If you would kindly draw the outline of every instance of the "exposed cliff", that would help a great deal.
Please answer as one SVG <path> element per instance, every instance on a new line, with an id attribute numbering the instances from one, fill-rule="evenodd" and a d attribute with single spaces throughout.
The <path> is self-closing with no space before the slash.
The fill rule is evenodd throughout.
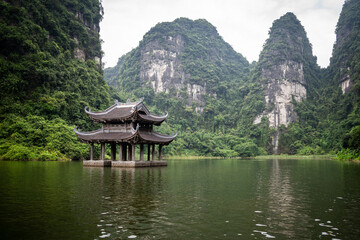
<path id="1" fill-rule="evenodd" d="M 330 67 L 331 75 L 334 79 L 335 83 L 341 87 L 343 93 L 349 92 L 353 84 L 359 79 L 360 73 L 360 52 L 359 48 L 360 42 L 360 1 L 356 0 L 347 0 L 344 4 L 338 22 L 336 30 L 336 42 L 333 49 L 333 55 L 331 59 Z"/>
<path id="2" fill-rule="evenodd" d="M 178 97 L 186 97 L 188 106 L 195 104 L 197 112 L 202 112 L 206 104 L 205 97 L 209 95 L 215 97 L 222 93 L 225 84 L 230 87 L 241 83 L 247 71 L 248 62 L 239 54 L 234 51 L 231 46 L 222 40 L 215 27 L 205 20 L 199 20 L 193 21 L 185 18 L 181 18 L 171 22 L 161 23 L 152 28 L 144 37 L 137 48 L 121 58 L 116 67 L 105 69 L 105 78 L 110 85 L 117 87 L 133 90 L 137 87 L 151 87 L 156 94 L 163 92 L 167 94 L 170 93 Z"/>
<path id="3" fill-rule="evenodd" d="M 273 149 L 274 153 L 278 153 L 278 143 L 279 133 L 278 128 L 282 125 L 287 126 L 297 120 L 297 115 L 294 109 L 294 101 L 299 102 L 306 98 L 308 89 L 314 86 L 318 82 L 319 74 L 319 68 L 316 63 L 316 57 L 313 56 L 312 49 L 303 27 L 299 21 L 293 13 L 287 13 L 279 19 L 274 22 L 270 30 L 268 38 L 260 55 L 259 62 L 256 68 L 258 73 L 258 80 L 261 82 L 264 89 L 264 97 L 266 105 L 266 109 L 262 114 L 258 115 L 254 121 L 255 124 L 260 123 L 263 117 L 267 117 L 271 127 L 276 129 L 273 139 Z"/>

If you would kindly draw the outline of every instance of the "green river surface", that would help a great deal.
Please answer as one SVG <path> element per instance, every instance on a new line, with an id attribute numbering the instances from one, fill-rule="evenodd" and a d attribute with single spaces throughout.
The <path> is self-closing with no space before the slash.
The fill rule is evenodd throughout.
<path id="1" fill-rule="evenodd" d="M 288 159 L 272 160 L 209 159 L 187 160 L 175 160 L 168 160 L 168 167 L 132 169 L 83 167 L 81 162 L 14 162 L 0 161 L 0 239 L 274 239 L 360 239 L 360 164 L 330 160 L 294 160 Z"/>

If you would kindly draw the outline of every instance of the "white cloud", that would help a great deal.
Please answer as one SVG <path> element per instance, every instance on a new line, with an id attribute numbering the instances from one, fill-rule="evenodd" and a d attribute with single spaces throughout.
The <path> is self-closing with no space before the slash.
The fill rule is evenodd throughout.
<path id="1" fill-rule="evenodd" d="M 186 17 L 193 19 L 205 18 L 216 27 L 220 35 L 238 52 L 242 54 L 250 61 L 257 60 L 263 45 L 268 36 L 268 31 L 273 21 L 290 11 L 295 13 L 304 27 L 313 46 L 314 53 L 318 58 L 319 65 L 327 67 L 335 38 L 335 26 L 338 19 L 343 2 L 338 0 L 255 0 L 251 1 L 246 0 L 125 0 L 102 0 L 105 12 L 104 19 L 101 24 L 101 36 L 104 41 L 103 48 L 105 55 L 103 59 L 107 67 L 115 65 L 118 58 L 137 46 L 143 35 L 159 22 L 172 21 L 179 17 Z"/>

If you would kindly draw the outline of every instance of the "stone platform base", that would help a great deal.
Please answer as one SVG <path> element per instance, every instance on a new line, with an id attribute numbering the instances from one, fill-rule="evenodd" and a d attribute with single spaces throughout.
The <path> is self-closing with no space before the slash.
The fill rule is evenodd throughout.
<path id="1" fill-rule="evenodd" d="M 111 167 L 111 162 L 113 161 L 109 160 L 85 160 L 87 161 L 83 161 L 83 166 L 98 167 Z"/>
<path id="2" fill-rule="evenodd" d="M 98 167 L 115 167 L 128 168 L 147 167 L 152 167 L 167 166 L 167 162 L 165 161 L 121 161 L 101 160 L 85 160 L 87 161 L 83 161 L 83 166 Z"/>
<path id="3" fill-rule="evenodd" d="M 112 161 L 112 165 L 110 166 L 115 167 L 133 168 L 140 167 L 154 167 L 163 166 L 167 166 L 167 162 L 165 161 Z"/>

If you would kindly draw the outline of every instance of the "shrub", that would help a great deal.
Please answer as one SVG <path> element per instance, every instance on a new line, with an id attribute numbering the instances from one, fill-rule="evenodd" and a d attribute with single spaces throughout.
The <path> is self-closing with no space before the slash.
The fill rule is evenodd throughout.
<path id="1" fill-rule="evenodd" d="M 234 150 L 238 153 L 239 156 L 244 157 L 250 157 L 254 156 L 259 155 L 259 150 L 258 146 L 254 143 L 250 141 L 246 142 L 243 143 L 239 144 L 238 144 L 234 146 Z"/>
<path id="2" fill-rule="evenodd" d="M 7 160 L 31 160 L 36 159 L 37 155 L 31 148 L 23 146 L 24 145 L 18 144 L 14 144 L 9 147 L 5 154 L 1 156 L 2 159 Z"/>
<path id="3" fill-rule="evenodd" d="M 357 151 L 351 150 L 347 148 L 348 149 L 343 149 L 337 153 L 336 159 L 341 160 L 360 160 L 360 153 L 355 152 Z"/>

